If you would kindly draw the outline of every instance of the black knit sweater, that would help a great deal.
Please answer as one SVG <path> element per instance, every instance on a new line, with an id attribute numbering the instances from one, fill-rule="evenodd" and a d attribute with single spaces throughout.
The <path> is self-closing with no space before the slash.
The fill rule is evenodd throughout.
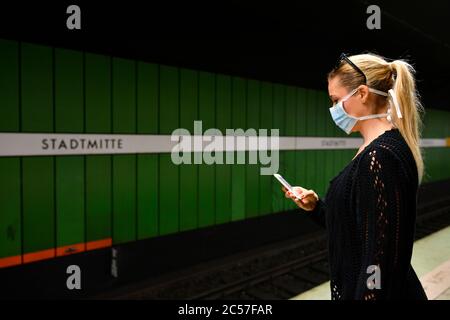
<path id="1" fill-rule="evenodd" d="M 411 260 L 415 229 L 418 176 L 416 164 L 410 149 L 398 129 L 391 129 L 376 138 L 343 169 L 330 183 L 325 199 L 319 199 L 316 208 L 308 214 L 318 223 L 327 228 L 331 285 L 331 298 L 335 300 L 346 299 L 367 300 L 398 299 L 426 299 L 425 293 L 411 265 Z M 368 266 L 377 266 L 380 277 L 379 286 L 369 290 L 367 283 L 376 279 L 374 268 L 368 270 Z"/>

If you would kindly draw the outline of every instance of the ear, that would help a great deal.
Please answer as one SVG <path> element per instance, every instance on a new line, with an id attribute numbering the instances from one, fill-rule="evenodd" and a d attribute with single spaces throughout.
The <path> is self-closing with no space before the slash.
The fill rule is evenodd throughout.
<path id="1" fill-rule="evenodd" d="M 358 88 L 358 95 L 360 98 L 362 103 L 365 104 L 367 101 L 369 97 L 369 93 L 368 86 L 364 85 L 360 85 Z"/>

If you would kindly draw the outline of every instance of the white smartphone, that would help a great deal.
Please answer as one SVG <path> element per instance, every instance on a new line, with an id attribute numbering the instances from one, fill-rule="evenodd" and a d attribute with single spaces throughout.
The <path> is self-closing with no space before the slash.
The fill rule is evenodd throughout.
<path id="1" fill-rule="evenodd" d="M 278 181 L 288 190 L 292 192 L 296 197 L 298 200 L 302 200 L 296 194 L 293 190 L 291 185 L 279 174 L 273 174 Z"/>

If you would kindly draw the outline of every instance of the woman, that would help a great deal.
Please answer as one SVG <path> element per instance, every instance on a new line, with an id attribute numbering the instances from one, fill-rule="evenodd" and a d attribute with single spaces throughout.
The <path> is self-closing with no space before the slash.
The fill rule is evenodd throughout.
<path id="1" fill-rule="evenodd" d="M 423 175 L 423 162 L 419 146 L 421 105 L 417 97 L 412 67 L 401 59 L 389 63 L 381 57 L 371 54 L 364 54 L 348 57 L 343 54 L 335 68 L 328 74 L 328 89 L 333 105 L 329 111 L 336 124 L 347 133 L 360 131 L 364 142 L 353 159 L 330 183 L 325 199 L 320 199 L 314 191 L 294 186 L 293 191 L 300 196 L 300 201 L 290 192 L 283 188 L 285 195 L 293 200 L 317 222 L 327 228 L 332 299 L 380 300 L 385 299 L 427 299 L 421 284 L 410 263 L 412 254 L 415 229 L 417 189 Z"/>

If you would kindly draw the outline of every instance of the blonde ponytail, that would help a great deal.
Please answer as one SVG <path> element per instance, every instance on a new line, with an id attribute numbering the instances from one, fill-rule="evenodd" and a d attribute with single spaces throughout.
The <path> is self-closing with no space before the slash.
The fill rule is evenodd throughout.
<path id="1" fill-rule="evenodd" d="M 419 184 L 422 180 L 424 169 L 423 159 L 420 148 L 420 141 L 422 126 L 421 113 L 423 112 L 423 108 L 420 102 L 416 89 L 414 74 L 415 72 L 412 66 L 403 60 L 395 60 L 389 64 L 393 74 L 394 80 L 394 84 L 393 89 L 396 94 L 403 118 L 399 119 L 395 111 L 395 108 L 392 108 L 392 118 L 397 128 L 398 128 L 411 150 L 415 160 L 418 172 Z"/>

